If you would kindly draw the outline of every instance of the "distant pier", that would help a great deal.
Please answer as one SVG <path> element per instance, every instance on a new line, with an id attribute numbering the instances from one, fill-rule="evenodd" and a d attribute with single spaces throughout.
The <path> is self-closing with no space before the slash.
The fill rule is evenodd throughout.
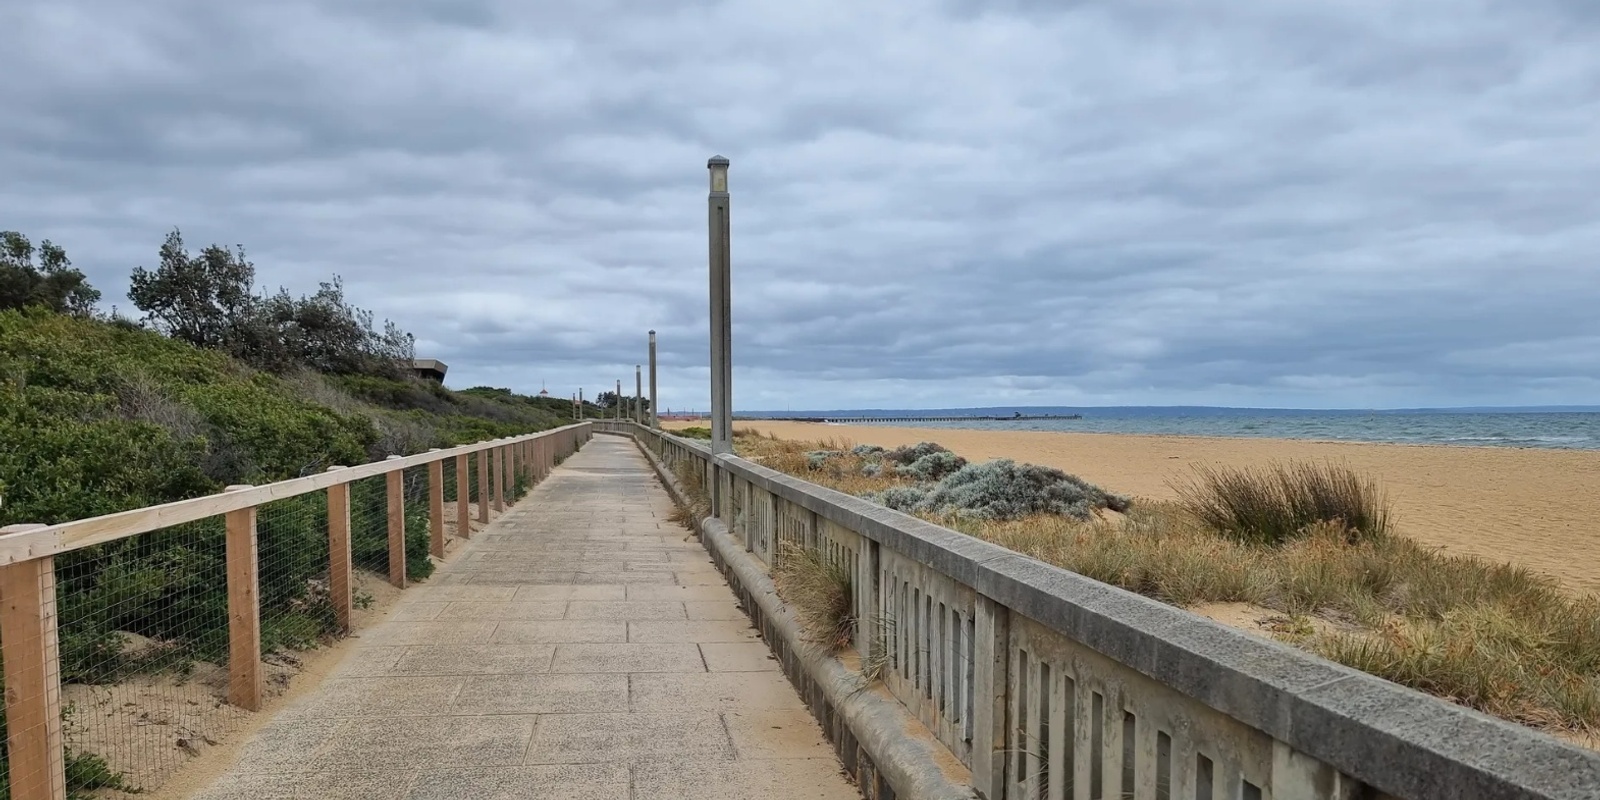
<path id="1" fill-rule="evenodd" d="M 1082 419 L 1082 414 L 1060 415 L 1024 415 L 1018 414 L 1011 416 L 906 416 L 884 417 L 799 417 L 767 418 L 771 421 L 782 421 L 820 423 L 871 423 L 916 422 L 1028 421 L 1035 420 L 1073 420 Z"/>

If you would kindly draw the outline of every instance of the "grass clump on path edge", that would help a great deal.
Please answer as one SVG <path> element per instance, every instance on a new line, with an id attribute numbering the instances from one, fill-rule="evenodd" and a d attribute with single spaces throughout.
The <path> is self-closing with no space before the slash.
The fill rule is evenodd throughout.
<path id="1" fill-rule="evenodd" d="M 856 623 L 851 610 L 852 577 L 847 566 L 828 560 L 822 552 L 786 542 L 779 546 L 771 572 L 779 597 L 794 611 L 805 640 L 831 653 L 849 647 Z"/>

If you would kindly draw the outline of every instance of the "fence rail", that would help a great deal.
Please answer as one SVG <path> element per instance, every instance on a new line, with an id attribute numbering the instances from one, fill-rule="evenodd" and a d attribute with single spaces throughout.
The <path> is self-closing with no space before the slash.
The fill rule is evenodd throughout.
<path id="1" fill-rule="evenodd" d="M 173 600 L 138 594 L 138 574 L 102 598 L 70 595 L 68 587 L 100 572 L 131 569 L 125 552 L 102 558 L 94 551 L 62 574 L 57 557 L 120 542 L 161 535 L 145 549 L 176 543 L 187 545 L 186 559 L 209 553 L 221 561 L 214 574 L 195 569 L 194 581 L 226 583 L 226 608 L 196 608 L 183 622 L 213 621 L 220 629 L 186 631 L 195 641 L 212 642 L 219 658 L 225 653 L 227 702 L 244 710 L 259 710 L 264 696 L 263 625 L 271 625 L 275 637 L 305 636 L 301 618 L 327 612 L 336 631 L 349 633 L 354 606 L 353 573 L 359 566 L 385 570 L 391 584 L 404 589 L 408 581 L 407 522 L 426 524 L 429 556 L 444 557 L 448 522 L 458 537 L 469 537 L 474 493 L 478 522 L 488 521 L 490 507 L 500 510 L 590 438 L 592 425 L 581 423 L 535 434 L 507 438 L 349 467 L 334 467 L 318 475 L 258 486 L 233 486 L 219 494 L 55 525 L 13 525 L 0 529 L 0 653 L 5 681 L 6 781 L 14 800 L 64 800 L 67 796 L 67 759 L 64 755 L 62 625 L 93 617 L 126 616 L 140 606 Z M 355 519 L 387 530 L 372 554 L 353 552 L 353 499 L 362 506 Z M 274 550 L 285 563 L 328 553 L 322 565 L 262 563 L 262 536 L 280 536 Z M 306 573 L 326 566 L 326 580 L 318 582 L 318 598 L 307 598 Z M 286 604 L 264 616 L 263 592 Z M 326 504 L 294 500 L 318 491 L 326 493 Z M 104 653 L 104 643 L 86 649 L 74 643 L 73 652 Z M 447 520 L 446 493 L 454 496 L 454 520 Z M 59 607 L 73 606 L 76 616 L 63 620 Z M 215 536 L 207 525 L 223 520 Z"/>
<path id="2" fill-rule="evenodd" d="M 1573 800 L 1600 797 L 1600 754 L 1242 632 L 910 516 L 788 476 L 690 441 L 626 422 L 600 422 L 597 431 L 632 436 L 671 469 L 694 469 L 710 492 L 713 512 L 752 555 L 770 568 L 781 541 L 817 548 L 853 567 L 857 650 L 887 658 L 886 688 L 970 770 L 974 789 L 989 800 L 1207 800 L 1532 798 Z"/>

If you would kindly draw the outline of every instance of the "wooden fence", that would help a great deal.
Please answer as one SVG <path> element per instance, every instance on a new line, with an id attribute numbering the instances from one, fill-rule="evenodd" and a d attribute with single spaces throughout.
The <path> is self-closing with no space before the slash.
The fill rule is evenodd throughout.
<path id="1" fill-rule="evenodd" d="M 256 510 L 261 504 L 320 491 L 326 492 L 328 506 L 329 594 L 338 629 L 348 633 L 354 605 L 349 486 L 356 480 L 381 476 L 387 481 L 388 579 L 399 589 L 406 586 L 404 469 L 426 467 L 427 473 L 431 555 L 443 558 L 445 551 L 444 469 L 452 461 L 455 470 L 457 535 L 470 536 L 469 472 L 475 460 L 477 472 L 476 518 L 482 523 L 505 506 L 508 489 L 519 481 L 537 482 L 591 437 L 591 424 L 581 423 L 535 434 L 507 438 L 349 467 L 333 467 L 321 474 L 258 486 L 231 486 L 220 494 L 53 525 L 13 525 L 0 529 L 0 658 L 3 662 L 11 795 L 14 800 L 66 800 L 66 790 L 58 633 L 55 556 L 219 515 L 226 519 L 226 561 L 228 640 L 228 701 L 242 709 L 259 710 L 263 700 Z"/>

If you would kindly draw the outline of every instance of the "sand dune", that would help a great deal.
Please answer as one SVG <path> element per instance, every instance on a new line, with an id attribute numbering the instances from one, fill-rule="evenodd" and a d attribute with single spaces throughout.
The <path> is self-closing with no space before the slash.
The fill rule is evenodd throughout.
<path id="1" fill-rule="evenodd" d="M 1450 552 L 1518 563 L 1549 573 L 1580 592 L 1600 592 L 1600 452 L 1376 444 L 1267 439 L 869 427 L 780 422 L 740 422 L 736 428 L 748 427 L 789 439 L 838 439 L 889 446 L 935 440 L 969 459 L 1009 458 L 1058 467 L 1115 492 L 1150 498 L 1173 498 L 1170 481 L 1187 475 L 1195 462 L 1242 467 L 1289 459 L 1339 460 L 1379 478 L 1393 499 L 1399 532 Z"/>

